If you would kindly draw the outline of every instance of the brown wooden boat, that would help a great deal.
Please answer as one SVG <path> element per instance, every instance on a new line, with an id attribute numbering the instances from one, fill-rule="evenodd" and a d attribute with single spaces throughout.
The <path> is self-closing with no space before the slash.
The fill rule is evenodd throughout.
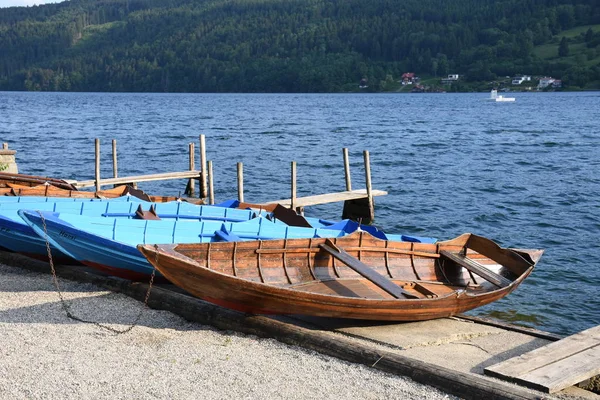
<path id="1" fill-rule="evenodd" d="M 120 185 L 114 188 L 93 192 L 89 191 L 69 190 L 58 188 L 51 184 L 44 184 L 32 187 L 18 184 L 7 183 L 5 187 L 0 187 L 0 196 L 31 196 L 54 197 L 86 198 L 114 198 L 124 196 L 129 194 L 143 200 L 153 202 L 165 202 L 179 200 L 174 196 L 159 196 L 149 195 L 142 191 L 127 185 Z"/>
<path id="2" fill-rule="evenodd" d="M 77 190 L 73 185 L 62 179 L 31 175 L 0 172 L 0 188 L 10 187 L 11 184 L 15 184 L 21 186 L 30 187 L 47 184 L 51 185 L 55 187 L 67 190 Z"/>
<path id="3" fill-rule="evenodd" d="M 315 316 L 394 321 L 418 321 L 451 316 L 489 303 L 508 295 L 530 274 L 544 251 L 503 249 L 490 240 L 471 234 L 465 234 L 455 239 L 434 244 L 384 241 L 376 238 L 365 232 L 358 232 L 348 236 L 332 239 L 323 238 L 193 244 L 157 245 L 139 245 L 138 249 L 170 281 L 199 298 L 236 310 L 258 314 L 301 314 Z"/>

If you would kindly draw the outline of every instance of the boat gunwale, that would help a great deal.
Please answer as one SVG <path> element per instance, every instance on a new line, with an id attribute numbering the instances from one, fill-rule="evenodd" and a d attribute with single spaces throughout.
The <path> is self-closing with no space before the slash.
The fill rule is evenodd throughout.
<path id="1" fill-rule="evenodd" d="M 502 294 L 506 295 L 516 288 L 534 269 L 536 262 L 528 268 L 519 276 L 507 286 L 491 290 L 487 290 L 480 293 L 471 293 L 464 289 L 455 290 L 449 294 L 432 298 L 424 298 L 412 299 L 408 298 L 396 299 L 376 299 L 317 293 L 313 292 L 294 289 L 291 285 L 281 286 L 242 278 L 201 266 L 197 261 L 175 250 L 178 244 L 163 245 L 159 244 L 138 245 L 138 249 L 144 254 L 151 264 L 155 265 L 158 270 L 171 281 L 184 288 L 170 276 L 171 274 L 153 262 L 157 258 L 155 253 L 158 249 L 160 258 L 161 252 L 168 255 L 172 258 L 176 259 L 193 268 L 202 271 L 202 275 L 218 275 L 220 280 L 225 282 L 229 287 L 238 286 L 241 281 L 245 287 L 244 290 L 251 289 L 257 293 L 261 293 L 276 297 L 280 301 L 289 301 L 291 295 L 299 300 L 305 300 L 309 297 L 316 302 L 324 304 L 334 304 L 339 305 L 341 300 L 349 305 L 358 306 L 366 308 L 376 305 L 383 308 L 396 306 L 400 303 L 407 302 L 429 304 L 440 302 L 452 297 L 459 299 L 465 298 L 476 299 L 482 299 Z M 454 239 L 442 243 L 451 244 L 459 242 L 468 234 L 464 234 Z M 318 279 L 306 283 L 322 281 Z M 384 241 L 375 237 L 374 239 Z M 385 251 L 385 247 L 380 250 Z M 331 279 L 335 281 L 340 279 Z"/>

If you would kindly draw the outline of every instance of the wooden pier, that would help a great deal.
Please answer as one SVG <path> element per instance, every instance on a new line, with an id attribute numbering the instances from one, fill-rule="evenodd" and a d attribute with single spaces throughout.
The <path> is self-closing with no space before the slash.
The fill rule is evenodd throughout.
<path id="1" fill-rule="evenodd" d="M 305 207 L 315 205 L 361 199 L 367 198 L 368 195 L 366 189 L 358 189 L 356 190 L 346 191 L 324 194 L 295 198 L 295 201 L 292 207 L 292 199 L 286 199 L 270 201 L 263 204 L 280 204 L 288 208 L 299 207 Z M 373 197 L 378 196 L 383 196 L 389 194 L 385 191 L 379 190 L 373 190 L 371 194 Z"/>
<path id="2" fill-rule="evenodd" d="M 178 179 L 187 179 L 188 183 L 185 192 L 187 196 L 195 197 L 195 181 L 199 181 L 199 196 L 205 204 L 215 204 L 214 194 L 213 163 L 206 158 L 206 144 L 205 135 L 199 135 L 200 170 L 196 169 L 195 156 L 195 143 L 189 143 L 189 171 L 184 171 L 120 177 L 118 173 L 117 145 L 116 140 L 112 140 L 112 156 L 113 176 L 109 178 L 102 178 L 100 172 L 101 157 L 100 152 L 100 140 L 95 138 L 95 178 L 90 180 L 66 180 L 76 188 L 82 188 L 95 187 L 96 191 L 102 190 L 102 186 L 126 184 L 137 188 L 138 183 L 145 182 Z M 297 197 L 296 180 L 297 176 L 296 161 L 291 161 L 291 198 L 269 201 L 261 204 L 266 205 L 280 204 L 285 207 L 293 209 L 302 214 L 305 207 L 336 202 L 344 202 L 343 218 L 353 219 L 368 223 L 374 219 L 374 197 L 386 195 L 386 191 L 372 189 L 371 181 L 370 158 L 368 150 L 363 151 L 366 187 L 362 189 L 352 189 L 348 148 L 343 148 L 343 155 L 345 183 L 346 191 Z M 244 203 L 244 174 L 243 163 L 237 162 L 237 173 L 238 200 Z"/>
<path id="3" fill-rule="evenodd" d="M 76 188 L 96 187 L 96 191 L 100 191 L 102 186 L 127 184 L 137 188 L 137 183 L 144 182 L 157 181 L 175 179 L 189 179 L 187 194 L 193 195 L 194 185 L 194 180 L 201 180 L 201 189 L 200 198 L 206 198 L 206 166 L 200 170 L 196 170 L 194 161 L 195 147 L 193 143 L 188 144 L 189 152 L 189 171 L 172 172 L 122 177 L 118 177 L 118 168 L 117 145 L 116 140 L 112 140 L 112 155 L 113 177 L 101 179 L 100 166 L 101 159 L 100 152 L 100 140 L 95 138 L 95 179 L 79 181 L 75 180 L 66 180 Z M 200 135 L 201 154 L 205 154 L 204 143 L 205 145 L 204 135 Z M 205 156 L 200 158 L 204 160 Z"/>
<path id="4" fill-rule="evenodd" d="M 486 375 L 514 382 L 547 393 L 554 393 L 570 386 L 580 383 L 600 374 L 600 326 L 597 326 L 519 356 L 489 367 L 484 370 Z"/>

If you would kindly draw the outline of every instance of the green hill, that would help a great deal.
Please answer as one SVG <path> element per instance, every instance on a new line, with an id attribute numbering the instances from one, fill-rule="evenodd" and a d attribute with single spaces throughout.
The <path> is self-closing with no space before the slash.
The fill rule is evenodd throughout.
<path id="1" fill-rule="evenodd" d="M 450 73 L 461 74 L 461 82 L 451 90 L 470 90 L 502 77 L 518 74 L 556 77 L 570 88 L 600 88 L 600 4 L 595 0 L 376 0 L 370 2 L 351 0 L 72 0 L 67 2 L 40 6 L 0 9 L 0 90 L 123 91 L 184 92 L 324 92 L 357 91 L 361 79 L 369 91 L 404 90 L 398 82 L 403 72 L 413 72 L 431 82 Z"/>

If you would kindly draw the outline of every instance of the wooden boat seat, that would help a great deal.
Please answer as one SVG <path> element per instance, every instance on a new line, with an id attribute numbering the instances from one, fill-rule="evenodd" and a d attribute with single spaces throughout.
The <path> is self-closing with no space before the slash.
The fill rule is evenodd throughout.
<path id="1" fill-rule="evenodd" d="M 468 270 L 500 288 L 506 287 L 512 283 L 512 281 L 492 271 L 475 261 L 459 253 L 450 252 L 442 249 L 439 254 L 444 258 L 451 260 L 460 266 Z"/>
<path id="2" fill-rule="evenodd" d="M 134 216 L 135 219 L 150 220 L 159 220 L 162 218 L 159 218 L 153 205 L 151 205 L 149 210 L 148 211 L 144 211 L 141 204 L 140 204 L 137 209 Z"/>
<path id="3" fill-rule="evenodd" d="M 405 298 L 418 298 L 393 282 L 356 258 L 351 256 L 342 249 L 337 247 L 331 240 L 327 240 L 325 244 L 320 244 L 319 247 L 324 250 L 332 256 L 339 260 L 358 273 L 382 289 L 396 298 L 400 299 Z"/>
<path id="4" fill-rule="evenodd" d="M 425 286 L 423 284 L 416 282 L 410 282 L 405 285 L 402 285 L 402 288 L 406 290 L 407 286 L 411 288 L 415 291 L 419 293 L 423 294 L 424 297 L 429 298 L 437 298 L 438 294 Z"/>

